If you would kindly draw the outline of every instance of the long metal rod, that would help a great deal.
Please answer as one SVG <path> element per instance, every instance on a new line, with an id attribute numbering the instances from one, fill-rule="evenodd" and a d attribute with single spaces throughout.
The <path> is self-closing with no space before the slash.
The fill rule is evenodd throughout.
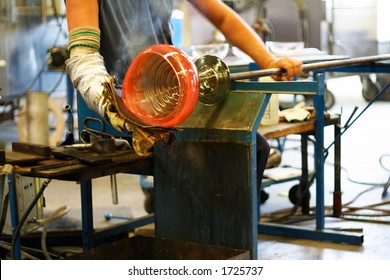
<path id="1" fill-rule="evenodd" d="M 317 70 L 335 67 L 345 66 L 365 63 L 378 61 L 385 60 L 390 60 L 390 53 L 385 55 L 376 55 L 372 56 L 360 57 L 348 59 L 342 59 L 323 62 L 311 63 L 302 65 L 302 71 L 308 71 Z M 244 72 L 234 73 L 230 74 L 231 80 L 240 80 L 254 78 L 283 74 L 286 72 L 281 68 L 270 68 L 270 69 L 250 71 Z"/>

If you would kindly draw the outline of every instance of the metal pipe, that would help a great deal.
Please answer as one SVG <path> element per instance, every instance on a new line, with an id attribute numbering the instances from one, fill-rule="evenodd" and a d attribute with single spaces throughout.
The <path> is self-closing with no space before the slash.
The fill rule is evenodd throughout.
<path id="1" fill-rule="evenodd" d="M 322 62 L 312 63 L 302 65 L 302 71 L 308 71 L 317 70 L 335 67 L 352 65 L 364 63 L 373 62 L 384 60 L 390 60 L 390 53 L 385 55 L 376 55 L 372 56 L 360 57 L 348 59 L 342 59 Z M 270 69 L 251 71 L 235 73 L 230 74 L 231 80 L 240 80 L 254 78 L 283 74 L 286 72 L 281 68 L 270 68 Z"/>
<path id="2" fill-rule="evenodd" d="M 116 205 L 119 203 L 118 198 L 118 192 L 117 185 L 116 174 L 111 174 L 110 177 L 111 192 L 112 198 L 112 202 L 115 206 Z"/>

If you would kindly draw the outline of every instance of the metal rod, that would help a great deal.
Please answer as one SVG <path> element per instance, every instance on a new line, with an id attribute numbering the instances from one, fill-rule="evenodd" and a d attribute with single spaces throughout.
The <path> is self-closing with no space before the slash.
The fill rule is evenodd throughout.
<path id="1" fill-rule="evenodd" d="M 385 55 L 376 55 L 372 56 L 360 57 L 348 59 L 342 59 L 330 61 L 313 63 L 305 64 L 302 65 L 302 71 L 308 71 L 317 70 L 335 67 L 352 65 L 357 64 L 372 62 L 384 60 L 390 60 L 390 53 Z M 238 80 L 254 78 L 269 76 L 282 74 L 286 72 L 281 68 L 270 68 L 270 69 L 250 71 L 244 72 L 234 73 L 230 74 L 231 80 Z"/>
<path id="2" fill-rule="evenodd" d="M 115 206 L 116 205 L 119 203 L 118 200 L 118 192 L 117 185 L 116 174 L 112 174 L 111 176 L 110 174 L 111 191 L 112 197 L 112 202 Z"/>

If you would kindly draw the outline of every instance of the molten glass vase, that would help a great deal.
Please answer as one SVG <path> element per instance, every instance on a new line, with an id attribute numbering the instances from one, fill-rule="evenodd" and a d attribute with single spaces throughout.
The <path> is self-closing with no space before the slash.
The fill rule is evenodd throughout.
<path id="1" fill-rule="evenodd" d="M 199 96 L 199 81 L 197 69 L 195 65 L 185 53 L 174 47 L 169 45 L 154 45 L 142 51 L 134 60 L 126 73 L 122 89 L 122 99 L 127 109 L 140 120 L 147 124 L 155 126 L 172 127 L 178 125 L 188 118 L 193 111 L 197 103 Z"/>

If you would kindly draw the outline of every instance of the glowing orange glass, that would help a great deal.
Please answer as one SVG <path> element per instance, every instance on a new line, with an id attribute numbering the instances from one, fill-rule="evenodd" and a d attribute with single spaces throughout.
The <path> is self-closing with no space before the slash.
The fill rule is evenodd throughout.
<path id="1" fill-rule="evenodd" d="M 168 127 L 176 126 L 186 120 L 193 111 L 197 103 L 199 96 L 199 80 L 196 66 L 184 52 L 170 45 L 154 45 L 142 51 L 134 60 L 126 73 L 122 89 L 122 99 L 127 109 L 143 122 L 152 125 Z"/>

